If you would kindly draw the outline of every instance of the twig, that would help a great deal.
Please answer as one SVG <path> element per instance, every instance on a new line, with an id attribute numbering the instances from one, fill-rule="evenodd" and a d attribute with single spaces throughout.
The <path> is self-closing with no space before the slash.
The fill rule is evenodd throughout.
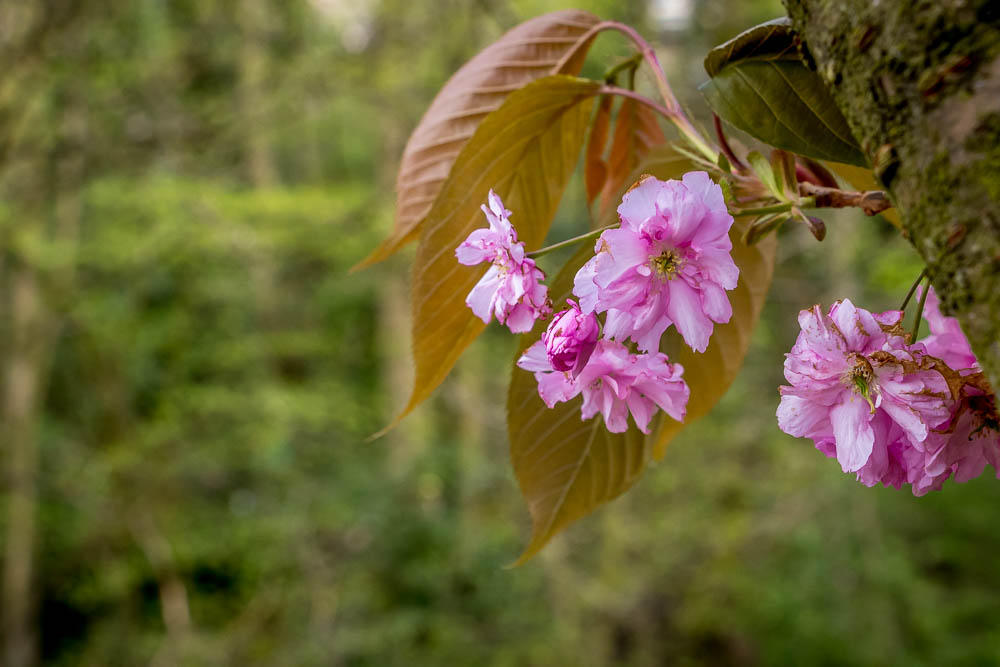
<path id="1" fill-rule="evenodd" d="M 618 227 L 620 223 L 615 223 L 596 230 L 577 236 L 531 252 L 526 253 L 526 256 L 534 258 L 538 257 L 558 249 L 578 243 L 598 236 L 605 231 L 611 229 Z"/>
<path id="2" fill-rule="evenodd" d="M 634 74 L 634 71 L 639 65 L 643 59 L 642 53 L 636 53 L 631 57 L 619 63 L 606 71 L 603 78 L 606 83 L 610 85 L 615 85 L 618 73 L 625 70 L 630 70 L 630 73 Z"/>
<path id="3" fill-rule="evenodd" d="M 666 106 L 667 116 L 685 139 L 700 153 L 714 163 L 717 158 L 718 151 L 707 143 L 685 114 L 670 86 L 653 48 L 636 30 L 626 24 L 615 21 L 604 21 L 595 26 L 592 30 L 614 29 L 620 32 L 629 38 L 637 48 L 649 65 L 653 72 L 657 87 Z"/>
<path id="4" fill-rule="evenodd" d="M 715 130 L 720 146 L 721 150 L 729 161 L 731 165 L 739 171 L 744 171 L 748 168 L 742 163 L 731 148 L 723 131 L 720 118 L 713 112 L 713 121 Z"/>
<path id="5" fill-rule="evenodd" d="M 917 341 L 922 315 L 927 297 L 930 291 L 929 283 L 927 287 L 922 293 L 915 318 L 912 337 L 912 343 Z"/>
<path id="6" fill-rule="evenodd" d="M 920 273 L 915 281 L 914 281 L 905 297 L 903 302 L 899 309 L 899 310 L 904 312 L 910 300 L 921 282 L 927 274 L 927 268 L 925 267 Z"/>
<path id="7" fill-rule="evenodd" d="M 870 191 L 860 192 L 846 191 L 817 185 L 807 182 L 800 182 L 799 187 L 799 193 L 804 196 L 811 196 L 815 198 L 815 207 L 820 208 L 839 208 L 854 207 L 861 208 L 866 215 L 871 216 L 893 207 L 884 191 Z"/>
<path id="8" fill-rule="evenodd" d="M 672 120 L 675 116 L 665 107 L 639 93 L 623 88 L 608 85 L 604 85 L 597 91 L 601 94 L 617 95 L 630 98 L 636 100 L 652 109 L 666 118 Z"/>
<path id="9" fill-rule="evenodd" d="M 808 197 L 802 199 L 797 202 L 784 202 L 777 204 L 754 208 L 732 209 L 728 212 L 735 217 L 748 216 L 757 216 L 767 214 L 789 212 L 796 206 L 800 208 L 815 208 L 817 204 Z"/>

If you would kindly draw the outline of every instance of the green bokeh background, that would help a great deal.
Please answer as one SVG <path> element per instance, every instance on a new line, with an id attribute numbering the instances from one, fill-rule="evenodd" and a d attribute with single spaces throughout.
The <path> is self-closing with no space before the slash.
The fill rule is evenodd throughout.
<path id="1" fill-rule="evenodd" d="M 36 16 L 0 4 L 8 20 L 44 24 L 42 33 L 21 39 L 13 28 L 0 44 L 5 76 L 0 92 L 0 347 L 6 368 L 28 349 L 40 388 L 29 421 L 5 424 L 3 447 L 25 442 L 38 453 L 33 593 L 38 661 L 55 665 L 1000 665 L 1000 538 L 995 530 L 1000 487 L 992 475 L 918 499 L 903 491 L 864 488 L 805 442 L 781 434 L 774 420 L 783 356 L 795 339 L 798 310 L 846 296 L 873 310 L 895 307 L 922 266 L 913 251 L 886 222 L 845 212 L 827 215 L 828 237 L 819 245 L 803 228 L 785 228 L 772 292 L 743 373 L 713 413 L 687 429 L 630 493 L 571 528 L 523 568 L 505 569 L 526 542 L 530 524 L 507 458 L 504 397 L 514 342 L 498 327 L 489 328 L 432 398 L 384 439 L 366 442 L 404 403 L 410 386 L 408 269 L 413 249 L 362 273 L 347 274 L 392 225 L 395 170 L 407 137 L 440 86 L 465 60 L 516 23 L 545 11 L 573 6 L 632 23 L 657 44 L 675 90 L 704 123 L 706 110 L 696 92 L 704 51 L 748 26 L 783 13 L 778 1 L 446 0 L 102 0 L 86 3 L 50 3 Z M 551 236 L 560 239 L 583 228 L 588 218 L 578 178 L 568 191 Z M 628 51 L 623 39 L 601 36 L 583 73 L 596 76 Z M 25 329 L 15 315 L 27 288 L 40 305 L 38 321 Z M 4 486 L 0 539 L 9 542 L 11 488 Z"/>

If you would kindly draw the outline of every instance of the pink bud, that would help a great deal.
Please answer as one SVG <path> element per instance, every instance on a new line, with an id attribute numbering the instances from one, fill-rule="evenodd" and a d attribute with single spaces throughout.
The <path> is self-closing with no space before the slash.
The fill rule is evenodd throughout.
<path id="1" fill-rule="evenodd" d="M 587 314 L 582 313 L 577 303 L 571 300 L 566 301 L 572 307 L 557 314 L 542 336 L 547 356 L 553 369 L 557 371 L 573 371 L 574 376 L 580 372 L 586 364 L 594 350 L 599 334 L 599 327 L 597 319 L 593 313 Z"/>

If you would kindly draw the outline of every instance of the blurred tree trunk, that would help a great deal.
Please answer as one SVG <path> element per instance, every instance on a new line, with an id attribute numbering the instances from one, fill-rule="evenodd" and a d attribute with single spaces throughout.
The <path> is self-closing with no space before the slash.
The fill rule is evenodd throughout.
<path id="1" fill-rule="evenodd" d="M 16 121 L 5 127 L 2 141 L 5 149 L 0 182 L 6 201 L 16 213 L 19 231 L 42 242 L 39 247 L 11 254 L 5 289 L 10 305 L 0 399 L 0 433 L 7 458 L 7 529 L 5 537 L 3 584 L 4 657 L 7 667 L 28 667 L 37 663 L 35 567 L 38 504 L 39 422 L 60 315 L 56 303 L 69 300 L 73 282 L 74 254 L 80 219 L 80 185 L 84 171 L 83 151 L 86 123 L 80 96 L 74 95 L 72 84 L 65 87 L 36 79 L 17 96 L 5 97 L 3 108 Z M 13 78 L 31 76 L 35 43 L 25 43 L 18 48 L 26 57 L 11 68 Z M 44 31 L 47 18 L 29 13 L 18 15 L 25 23 L 41 27 L 24 30 L 27 35 Z M 0 6 L 0 18 L 10 17 L 10 5 Z M 19 51 L 16 47 L 3 53 L 5 61 Z"/>
<path id="2" fill-rule="evenodd" d="M 879 3 L 868 0 L 783 0 L 806 49 L 875 168 L 876 176 L 889 192 L 904 221 L 906 235 L 925 260 L 944 309 L 958 317 L 994 387 L 1000 387 L 1000 5 L 993 0 L 960 0 L 944 3 L 908 1 Z"/>
<path id="3" fill-rule="evenodd" d="M 264 40 L 267 27 L 267 3 L 263 0 L 241 0 L 237 5 L 237 16 L 242 35 L 239 65 L 240 72 L 239 89 L 239 116 L 243 131 L 246 165 L 250 182 L 256 187 L 266 187 L 275 184 L 276 176 L 273 158 L 264 130 L 265 126 L 263 111 L 266 105 L 265 84 L 267 64 L 267 54 Z"/>
<path id="4" fill-rule="evenodd" d="M 5 664 L 11 667 L 26 667 L 36 663 L 36 641 L 33 624 L 35 595 L 32 585 L 37 503 L 37 479 L 38 457 L 36 415 L 40 385 L 43 381 L 48 334 L 49 317 L 42 304 L 36 273 L 32 267 L 19 265 L 11 270 L 10 285 L 10 324 L 11 338 L 5 365 L 2 405 L 3 442 L 7 459 L 7 528 L 5 541 L 3 590 L 5 653 Z"/>
<path id="5" fill-rule="evenodd" d="M 22 259 L 10 270 L 10 336 L 5 366 L 2 402 L 3 439 L 8 457 L 8 514 L 4 569 L 4 606 L 5 664 L 11 667 L 26 667 L 37 662 L 34 624 L 36 595 L 33 585 L 38 501 L 39 418 L 49 371 L 52 349 L 60 323 L 60 315 L 50 307 L 39 281 L 40 275 L 36 268 Z M 80 208 L 78 188 L 84 162 L 78 152 L 72 152 L 56 160 L 51 208 L 54 224 L 52 240 L 65 251 L 75 244 L 79 222 Z M 48 285 L 59 294 L 68 295 L 72 285 L 72 260 L 45 276 Z M 39 173 L 40 189 L 48 172 Z"/>
<path id="6" fill-rule="evenodd" d="M 166 633 L 166 641 L 156 654 L 151 662 L 153 666 L 178 664 L 184 642 L 191 630 L 191 620 L 186 587 L 178 572 L 171 544 L 158 528 L 151 512 L 144 502 L 140 501 L 127 515 L 129 529 L 153 570 L 157 583 L 161 606 L 161 613 Z"/>

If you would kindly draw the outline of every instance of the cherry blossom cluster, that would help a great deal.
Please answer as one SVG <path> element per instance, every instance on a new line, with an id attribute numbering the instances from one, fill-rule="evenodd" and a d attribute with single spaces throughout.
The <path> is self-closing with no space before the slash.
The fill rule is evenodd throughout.
<path id="1" fill-rule="evenodd" d="M 704 353 L 716 323 L 728 323 L 733 312 L 726 291 L 735 289 L 740 271 L 732 260 L 729 233 L 733 220 L 727 209 L 721 188 L 704 172 L 690 172 L 680 180 L 661 181 L 647 176 L 626 193 L 618 210 L 620 226 L 603 231 L 595 244 L 594 255 L 575 275 L 573 293 L 579 301 L 567 300 L 568 307 L 555 315 L 538 342 L 527 348 L 517 366 L 534 373 L 540 397 L 550 407 L 582 395 L 581 419 L 588 420 L 600 412 L 609 431 L 626 432 L 629 413 L 638 428 L 646 434 L 658 407 L 675 420 L 683 421 L 690 392 L 680 367 L 659 350 L 662 336 L 673 325 L 690 348 Z M 483 207 L 491 227 L 474 231 L 455 251 L 460 263 L 471 265 L 489 261 L 492 266 L 470 293 L 465 303 L 487 324 L 493 316 L 515 333 L 530 331 L 535 320 L 547 316 L 550 308 L 542 274 L 525 252 L 508 218 L 511 214 L 491 190 L 488 207 Z"/>
<path id="2" fill-rule="evenodd" d="M 488 324 L 493 316 L 515 333 L 525 333 L 532 329 L 536 320 L 551 313 L 547 289 L 541 282 L 545 278 L 544 274 L 526 254 L 523 242 L 518 241 L 516 231 L 509 220 L 511 212 L 505 208 L 499 196 L 491 190 L 488 196 L 488 206 L 481 206 L 489 224 L 488 228 L 474 230 L 455 251 L 459 263 L 471 266 L 490 261 L 491 267 L 469 294 L 465 302 L 476 316 Z"/>
<path id="3" fill-rule="evenodd" d="M 1000 471 L 1000 437 L 995 406 L 970 347 L 956 320 L 942 315 L 934 291 L 927 294 L 924 314 L 932 334 L 912 343 L 900 326 L 902 311 L 871 313 L 846 300 L 835 303 L 825 315 L 818 306 L 799 314 L 800 334 L 784 364 L 785 377 L 791 386 L 783 386 L 777 415 L 780 428 L 790 435 L 812 439 L 819 450 L 838 460 L 844 472 L 852 473 L 867 487 L 880 483 L 898 489 L 908 484 L 916 496 L 939 489 L 949 477 L 962 483 L 980 475 L 988 463 Z"/>

